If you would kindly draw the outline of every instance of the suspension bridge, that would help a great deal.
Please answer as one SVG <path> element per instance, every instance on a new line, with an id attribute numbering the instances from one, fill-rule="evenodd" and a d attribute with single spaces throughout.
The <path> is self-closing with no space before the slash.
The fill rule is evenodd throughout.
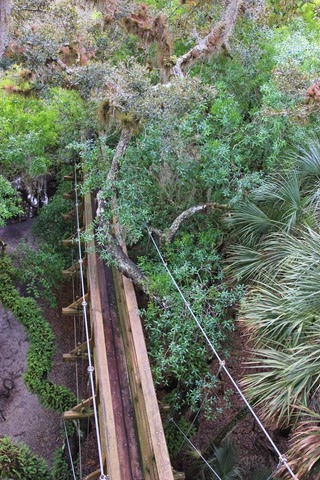
<path id="1" fill-rule="evenodd" d="M 176 480 L 185 478 L 184 473 L 174 471 L 171 466 L 145 343 L 144 333 L 138 311 L 137 301 L 132 283 L 115 269 L 107 266 L 98 257 L 94 235 L 85 235 L 85 242 L 82 233 L 93 224 L 96 212 L 92 194 L 86 194 L 80 201 L 75 167 L 75 174 L 64 177 L 74 182 L 74 189 L 64 197 L 75 200 L 75 207 L 63 217 L 75 223 L 75 234 L 62 242 L 65 246 L 76 245 L 78 254 L 75 263 L 68 269 L 63 271 L 64 277 L 71 279 L 80 278 L 80 293 L 69 306 L 62 309 L 62 315 L 82 318 L 85 340 L 81 343 L 75 341 L 75 348 L 63 356 L 65 361 L 74 361 L 76 366 L 79 359 L 86 360 L 91 395 L 64 413 L 64 420 L 78 421 L 93 417 L 95 422 L 96 446 L 99 467 L 85 476 L 81 474 L 77 477 L 72 464 L 74 480 L 88 480 Z M 286 458 L 279 450 L 243 394 L 227 368 L 226 363 L 218 354 L 171 273 L 150 231 L 147 231 L 167 273 L 181 297 L 184 304 L 219 363 L 219 370 L 224 371 L 269 442 L 279 461 L 274 473 L 283 467 L 292 479 L 299 480 L 292 470 Z M 181 434 L 207 465 L 217 480 L 222 479 L 181 430 Z"/>
<path id="2" fill-rule="evenodd" d="M 64 277 L 71 278 L 76 275 L 80 278 L 81 294 L 73 303 L 62 309 L 62 314 L 66 316 L 82 315 L 86 334 L 85 341 L 63 356 L 65 361 L 76 361 L 81 357 L 87 359 L 91 390 L 91 396 L 64 413 L 64 420 L 79 420 L 94 416 L 96 432 L 99 468 L 82 479 L 85 480 L 105 479 L 116 480 L 169 480 L 184 478 L 182 473 L 173 472 L 170 461 L 154 386 L 135 294 L 132 283 L 112 268 L 106 266 L 97 256 L 94 238 L 89 239 L 83 247 L 82 234 L 86 227 L 92 225 L 95 215 L 95 206 L 89 193 L 80 202 L 76 177 L 71 175 L 64 178 L 74 182 L 74 189 L 64 197 L 75 199 L 75 208 L 64 216 L 66 220 L 74 218 L 76 231 L 74 235 L 63 241 L 64 245 L 78 245 L 78 260 L 68 269 L 63 271 Z"/>

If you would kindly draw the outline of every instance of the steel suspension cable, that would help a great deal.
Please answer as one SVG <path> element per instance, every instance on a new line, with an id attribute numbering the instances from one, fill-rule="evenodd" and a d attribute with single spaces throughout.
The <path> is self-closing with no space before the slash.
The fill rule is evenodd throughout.
<path id="1" fill-rule="evenodd" d="M 81 479 L 82 477 L 82 455 L 81 438 L 80 431 L 81 433 L 80 420 L 77 420 L 77 424 L 78 444 L 79 453 L 78 472 Z M 77 404 L 79 404 L 80 399 L 79 388 L 79 374 L 78 363 L 76 359 L 75 365 L 76 387 Z M 77 322 L 76 315 L 73 316 L 74 336 L 74 347 L 76 348 L 78 343 L 77 342 Z M 75 277 L 72 273 L 72 291 L 73 303 L 76 299 L 75 290 L 76 292 L 75 285 Z M 72 265 L 74 265 L 74 252 L 72 247 Z"/>
<path id="2" fill-rule="evenodd" d="M 202 455 L 201 453 L 197 448 L 190 440 L 179 426 L 174 420 L 175 419 L 171 418 L 168 420 L 173 423 L 185 439 L 193 449 L 203 461 L 211 471 L 215 475 L 218 480 L 222 480 L 220 476 L 218 474 L 212 467 L 208 462 Z"/>
<path id="3" fill-rule="evenodd" d="M 287 470 L 294 480 L 299 480 L 292 470 L 286 458 L 279 450 L 264 426 L 235 381 L 227 368 L 224 360 L 219 355 L 198 319 L 194 313 L 180 288 L 168 267 L 167 263 L 164 259 L 158 246 L 152 235 L 151 230 L 147 227 L 148 234 L 152 242 L 165 269 L 188 310 L 200 330 L 213 353 L 217 359 L 221 368 L 226 374 L 236 390 L 246 405 L 262 431 L 277 454 L 280 462 Z"/>
<path id="4" fill-rule="evenodd" d="M 68 434 L 65 422 L 65 420 L 63 420 L 65 434 L 67 445 L 68 452 L 69 456 L 70 463 L 72 471 L 73 477 L 74 480 L 77 480 L 74 467 L 73 462 L 70 445 Z"/>
<path id="5" fill-rule="evenodd" d="M 85 299 L 85 288 L 83 266 L 83 260 L 81 248 L 81 233 L 79 216 L 78 190 L 76 164 L 74 170 L 74 182 L 75 198 L 76 218 L 77 238 L 81 283 L 82 303 L 84 322 L 86 337 L 87 348 L 89 365 L 87 370 L 88 370 L 92 395 L 93 406 L 96 430 L 98 454 L 99 458 L 100 474 L 99 480 L 106 480 L 108 477 L 104 473 L 103 459 L 101 447 L 101 441 L 99 425 L 95 390 L 93 374 L 94 374 L 94 368 L 92 364 L 88 322 L 87 307 L 87 303 Z"/>

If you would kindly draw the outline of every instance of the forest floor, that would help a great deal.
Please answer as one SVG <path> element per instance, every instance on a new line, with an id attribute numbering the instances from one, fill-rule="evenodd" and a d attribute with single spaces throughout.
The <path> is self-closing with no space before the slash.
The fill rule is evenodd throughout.
<path id="1" fill-rule="evenodd" d="M 0 363 L 1 367 L 0 376 L 0 436 L 9 435 L 14 442 L 20 441 L 26 443 L 33 453 L 40 455 L 50 464 L 55 450 L 62 445 L 61 433 L 62 429 L 61 416 L 51 410 L 47 410 L 41 406 L 36 395 L 30 394 L 23 380 L 23 374 L 26 369 L 26 356 L 29 346 L 26 330 L 16 319 L 13 315 L 0 305 Z M 57 309 L 44 308 L 44 314 L 51 326 L 56 338 L 56 350 L 54 358 L 54 368 L 49 378 L 56 383 L 65 385 L 74 390 L 75 386 L 75 376 L 74 365 L 62 363 L 62 354 L 74 347 L 73 326 L 72 319 L 62 319 L 61 314 L 61 307 L 67 305 L 70 297 L 68 289 L 62 289 L 63 293 L 59 296 Z M 10 224 L 0 230 L 0 238 L 7 243 L 6 252 L 11 255 L 16 253 L 20 241 L 34 243 L 31 232 L 33 220 L 29 219 L 21 223 Z M 6 386 L 12 388 L 8 393 Z"/>
<path id="2" fill-rule="evenodd" d="M 198 419 L 198 430 L 192 440 L 197 447 L 203 454 L 216 438 L 218 444 L 229 436 L 234 447 L 235 455 L 235 464 L 238 468 L 241 477 L 235 477 L 244 480 L 258 479 L 265 480 L 276 470 L 279 460 L 276 453 L 267 438 L 250 412 L 244 409 L 245 404 L 224 372 L 218 375 L 219 380 L 216 386 L 209 394 L 214 400 L 212 411 L 216 413 L 213 419 L 208 419 L 203 408 L 200 412 Z M 230 354 L 225 360 L 229 372 L 241 388 L 241 380 L 248 373 L 247 362 L 251 355 L 248 340 L 240 324 L 238 324 L 236 330 L 230 338 L 228 347 Z M 288 445 L 288 432 L 277 428 L 273 425 L 263 425 L 282 454 L 286 452 Z M 185 470 L 192 469 L 192 455 L 186 453 L 181 455 L 180 461 Z M 219 367 L 218 361 L 213 361 L 211 368 L 212 375 L 217 375 Z M 260 418 L 262 412 L 255 411 Z"/>

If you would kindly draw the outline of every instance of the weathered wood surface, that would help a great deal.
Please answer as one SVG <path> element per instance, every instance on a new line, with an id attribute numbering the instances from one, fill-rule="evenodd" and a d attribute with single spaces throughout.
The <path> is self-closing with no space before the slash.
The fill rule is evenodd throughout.
<path id="1" fill-rule="evenodd" d="M 105 266 L 102 261 L 98 259 L 97 264 L 105 334 L 107 358 L 112 394 L 112 407 L 114 412 L 118 449 L 121 471 L 121 479 L 132 480 L 143 480 L 143 476 L 140 459 L 140 452 L 138 438 L 136 434 L 134 412 L 131 399 L 125 352 L 116 310 L 116 304 L 113 280 L 111 269 Z"/>
<path id="2" fill-rule="evenodd" d="M 114 278 L 116 290 L 119 317 L 121 325 L 123 338 L 125 343 L 129 376 L 132 396 L 134 404 L 140 446 L 145 480 L 173 480 L 173 474 L 166 443 L 151 371 L 141 322 L 138 311 L 137 301 L 132 282 L 114 269 Z"/>
<path id="3" fill-rule="evenodd" d="M 85 298 L 81 297 L 68 306 L 69 307 L 62 308 L 62 315 L 68 316 L 69 315 L 74 316 L 72 315 L 77 315 L 81 313 L 83 309 L 82 308 L 82 304 L 83 300 L 86 302 L 90 301 L 89 300 L 89 295 L 88 293 L 83 297 Z"/>
<path id="4" fill-rule="evenodd" d="M 92 408 L 93 399 L 90 397 L 74 407 L 70 410 L 64 412 L 63 416 L 65 420 L 72 420 L 89 418 L 93 416 L 94 412 Z"/>
<path id="5" fill-rule="evenodd" d="M 122 480 L 121 475 L 120 460 L 118 450 L 114 411 L 110 407 L 112 404 L 112 395 L 105 343 L 105 339 L 100 291 L 98 278 L 97 259 L 97 255 L 94 248 L 94 240 L 90 240 L 87 244 L 87 275 L 90 292 L 90 312 L 91 334 L 94 347 L 93 349 L 96 381 L 99 394 L 99 406 L 98 411 L 102 450 L 104 454 L 107 472 L 110 478 Z M 93 218 L 92 208 L 90 195 L 88 193 L 85 198 L 85 224 L 88 226 L 92 224 Z"/>
<path id="6" fill-rule="evenodd" d="M 138 308 L 134 290 L 131 282 L 120 274 L 105 267 L 99 259 L 95 250 L 94 239 L 86 242 L 87 256 L 87 266 L 86 270 L 88 289 L 85 300 L 89 302 L 90 314 L 91 347 L 93 354 L 101 446 L 106 475 L 114 480 L 174 480 L 167 448 L 147 354 L 143 331 L 138 312 Z M 84 404 L 80 404 L 64 414 L 65 419 L 82 418 L 92 414 L 92 398 Z M 84 200 L 84 225 L 91 226 L 94 217 L 91 199 L 89 193 Z M 65 361 L 71 361 L 87 352 L 86 345 L 82 344 L 63 356 Z M 65 316 L 81 312 L 82 297 L 63 310 Z M 100 471 L 96 470 L 82 480 L 93 480 L 100 477 Z M 67 270 L 64 274 L 70 277 L 79 270 L 79 264 Z M 78 242 L 73 236 L 63 242 L 66 245 Z"/>

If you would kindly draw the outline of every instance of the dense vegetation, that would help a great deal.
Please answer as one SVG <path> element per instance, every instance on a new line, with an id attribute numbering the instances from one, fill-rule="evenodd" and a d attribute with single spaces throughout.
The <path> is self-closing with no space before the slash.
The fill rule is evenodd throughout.
<path id="1" fill-rule="evenodd" d="M 255 372 L 245 379 L 246 393 L 274 424 L 293 428 L 291 455 L 302 479 L 312 479 L 320 454 L 311 446 L 319 444 L 317 400 L 319 386 L 318 363 L 318 213 L 320 149 L 318 144 L 320 88 L 319 79 L 320 56 L 319 1 L 246 0 L 225 2 L 148 0 L 143 6 L 129 1 L 87 2 L 16 0 L 2 17 L 9 35 L 0 39 L 2 73 L 0 81 L 0 224 L 22 210 L 14 185 L 36 197 L 48 172 L 59 181 L 64 170 L 76 160 L 85 174 L 83 191 L 98 192 L 97 238 L 102 257 L 130 277 L 144 294 L 142 312 L 155 381 L 176 419 L 201 404 L 207 390 L 212 389 L 203 408 L 211 418 L 218 414 L 214 399 L 217 378 L 211 372 L 212 355 L 182 303 L 150 242 L 147 227 L 159 244 L 168 265 L 213 344 L 223 356 L 231 354 L 230 332 L 236 329 L 235 313 L 242 298 L 240 316 L 243 327 L 251 334 Z M 30 280 L 28 291 L 37 297 L 43 291 L 50 302 L 51 285 L 36 285 L 33 280 L 45 257 L 55 264 L 64 261 L 56 243 L 62 235 L 58 215 L 61 209 L 61 186 L 56 196 L 39 215 L 38 231 L 46 243 L 33 263 L 25 250 L 22 265 Z M 131 260 L 120 255 L 120 240 L 125 240 L 130 249 Z M 114 235 L 111 224 L 114 215 L 120 220 L 120 238 Z M 49 220 L 52 226 L 49 234 L 43 227 Z M 172 441 L 173 454 L 180 439 Z"/>

